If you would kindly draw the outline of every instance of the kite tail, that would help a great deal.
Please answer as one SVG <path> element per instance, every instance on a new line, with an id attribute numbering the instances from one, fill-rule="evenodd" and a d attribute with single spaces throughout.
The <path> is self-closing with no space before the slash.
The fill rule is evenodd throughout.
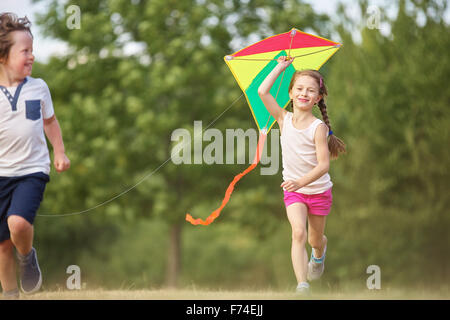
<path id="1" fill-rule="evenodd" d="M 235 176 L 233 180 L 229 185 L 225 193 L 224 198 L 220 207 L 214 211 L 205 220 L 199 219 L 194 219 L 188 212 L 186 215 L 186 221 L 187 221 L 194 225 L 208 225 L 214 221 L 220 214 L 221 211 L 225 206 L 228 202 L 234 189 L 235 184 L 244 176 L 255 168 L 259 162 L 264 148 L 264 144 L 267 136 L 267 131 L 264 129 L 260 131 L 257 148 L 254 159 L 251 165 L 247 169 Z"/>

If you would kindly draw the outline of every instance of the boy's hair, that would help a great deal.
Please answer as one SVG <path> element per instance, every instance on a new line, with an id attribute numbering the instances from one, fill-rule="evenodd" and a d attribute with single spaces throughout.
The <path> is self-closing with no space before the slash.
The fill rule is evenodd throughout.
<path id="1" fill-rule="evenodd" d="M 318 106 L 321 112 L 323 120 L 328 127 L 330 132 L 332 130 L 327 112 L 327 107 L 324 99 L 327 95 L 327 90 L 325 86 L 323 77 L 317 70 L 300 70 L 295 72 L 292 77 L 289 87 L 289 92 L 291 91 L 297 78 L 300 76 L 305 75 L 311 77 L 316 80 L 319 88 L 319 93 L 323 98 L 318 102 Z M 346 153 L 346 147 L 344 142 L 333 134 L 329 134 L 328 145 L 331 157 L 331 159 L 337 159 L 340 153 Z"/>
<path id="2" fill-rule="evenodd" d="M 28 31 L 32 37 L 31 28 L 31 23 L 27 17 L 19 18 L 16 14 L 12 13 L 1 13 L 0 16 L 0 61 L 4 62 L 8 59 L 9 53 L 11 48 L 14 43 L 10 34 L 14 31 Z"/>

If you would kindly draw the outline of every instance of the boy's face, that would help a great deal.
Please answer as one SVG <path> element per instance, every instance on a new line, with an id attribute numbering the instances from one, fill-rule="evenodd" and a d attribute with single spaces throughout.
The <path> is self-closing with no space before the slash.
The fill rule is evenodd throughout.
<path id="1" fill-rule="evenodd" d="M 315 79 L 307 75 L 301 75 L 297 77 L 291 90 L 289 93 L 290 98 L 293 100 L 293 105 L 303 110 L 307 110 L 312 109 L 315 104 L 319 102 L 322 97 L 319 93 L 319 87 Z"/>
<path id="2" fill-rule="evenodd" d="M 18 79 L 23 79 L 27 76 L 31 75 L 33 62 L 34 62 L 33 47 L 33 39 L 30 33 L 26 31 L 15 31 L 11 33 L 13 44 L 11 47 L 8 58 L 4 66 L 8 71 L 13 78 Z"/>

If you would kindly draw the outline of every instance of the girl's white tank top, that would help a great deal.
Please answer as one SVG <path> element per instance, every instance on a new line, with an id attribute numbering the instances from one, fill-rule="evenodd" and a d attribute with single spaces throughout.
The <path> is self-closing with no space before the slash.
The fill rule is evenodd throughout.
<path id="1" fill-rule="evenodd" d="M 287 112 L 284 118 L 282 132 L 280 138 L 282 150 L 282 161 L 283 169 L 282 173 L 284 181 L 291 180 L 297 180 L 312 170 L 318 163 L 316 153 L 316 147 L 314 141 L 315 132 L 319 124 L 324 122 L 317 118 L 310 126 L 305 129 L 301 130 L 295 128 L 292 122 L 293 112 Z M 329 174 L 327 173 L 306 186 L 296 190 L 296 192 L 306 194 L 316 194 L 324 192 L 333 186 Z"/>

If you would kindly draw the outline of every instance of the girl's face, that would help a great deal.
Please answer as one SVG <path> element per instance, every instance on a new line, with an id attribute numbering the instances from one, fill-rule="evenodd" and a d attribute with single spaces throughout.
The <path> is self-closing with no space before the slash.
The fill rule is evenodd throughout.
<path id="1" fill-rule="evenodd" d="M 296 79 L 292 88 L 289 94 L 290 99 L 292 99 L 294 109 L 297 108 L 301 109 L 303 111 L 307 111 L 312 109 L 315 104 L 319 102 L 322 97 L 319 93 L 319 86 L 316 79 L 310 76 L 306 75 L 300 75 Z"/>
<path id="2" fill-rule="evenodd" d="M 12 78 L 16 80 L 23 80 L 27 76 L 31 75 L 33 62 L 34 62 L 33 47 L 33 39 L 30 33 L 26 31 L 15 31 L 11 33 L 13 44 L 11 47 L 8 58 L 5 63 L 2 62 L 4 67 Z"/>

